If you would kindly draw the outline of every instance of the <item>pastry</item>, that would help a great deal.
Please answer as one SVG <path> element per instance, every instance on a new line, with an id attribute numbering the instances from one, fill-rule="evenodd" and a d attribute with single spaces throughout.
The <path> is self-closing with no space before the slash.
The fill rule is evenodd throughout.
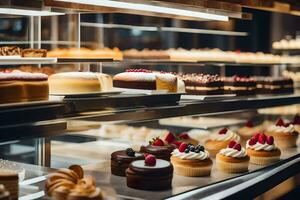
<path id="1" fill-rule="evenodd" d="M 104 91 L 108 91 L 112 89 L 112 80 L 110 76 L 105 74 L 100 73 L 86 72 L 66 72 L 64 73 L 60 73 L 54 74 L 49 77 L 49 80 L 50 94 L 69 94 L 90 93 L 94 93 Z"/>
<path id="2" fill-rule="evenodd" d="M 282 119 L 278 119 L 277 123 L 274 125 L 269 126 L 265 132 L 265 134 L 269 136 L 273 136 L 275 140 L 275 142 L 280 149 L 290 148 L 292 147 L 296 147 L 296 142 L 298 137 L 298 133 L 295 129 L 294 125 L 292 124 L 286 124 Z"/>
<path id="3" fill-rule="evenodd" d="M 177 92 L 177 88 L 178 84 L 177 83 L 177 79 L 175 75 L 169 74 L 158 73 L 155 75 L 156 81 L 155 79 L 156 85 L 156 90 L 165 90 L 171 92 Z"/>
<path id="4" fill-rule="evenodd" d="M 261 132 L 265 129 L 264 128 L 263 124 L 255 126 L 252 121 L 248 121 L 245 125 L 237 130 L 237 132 L 241 137 L 242 140 L 247 141 L 249 139 L 255 134 L 259 132 Z"/>
<path id="5" fill-rule="evenodd" d="M 187 94 L 210 95 L 214 95 L 223 94 L 224 92 L 224 88 L 223 90 L 224 84 L 222 80 L 221 82 L 221 78 L 217 75 L 211 75 L 205 74 L 207 75 L 201 74 L 177 74 L 178 78 L 184 81 L 185 85 L 185 89 Z"/>
<path id="6" fill-rule="evenodd" d="M 226 147 L 232 139 L 233 140 L 240 141 L 240 137 L 237 134 L 230 130 L 226 128 L 224 128 L 220 130 L 219 129 L 218 133 L 214 134 L 211 139 L 207 140 L 205 143 L 205 148 L 209 153 L 211 157 L 215 157 L 216 155 L 221 149 L 226 148 Z"/>
<path id="7" fill-rule="evenodd" d="M 276 162 L 280 160 L 281 151 L 275 145 L 273 136 L 266 136 L 265 134 L 261 133 L 257 133 L 247 141 L 246 145 L 247 153 L 250 157 L 250 163 L 260 165 L 267 165 Z"/>
<path id="8" fill-rule="evenodd" d="M 153 138 L 153 140 L 149 142 L 149 145 L 145 146 L 141 146 L 140 151 L 141 153 L 145 153 L 154 155 L 155 156 L 159 159 L 168 160 L 169 162 L 171 154 L 174 149 L 175 149 L 175 145 L 171 144 L 167 144 L 167 141 L 166 143 L 161 139 L 159 137 L 157 138 Z"/>
<path id="9" fill-rule="evenodd" d="M 24 57 L 46 57 L 47 55 L 47 50 L 45 49 L 22 49 L 21 52 L 21 56 Z"/>
<path id="10" fill-rule="evenodd" d="M 19 195 L 19 187 L 18 183 L 19 183 L 18 173 L 12 170 L 6 169 L 0 169 L 0 185 L 4 185 L 5 189 L 9 191 L 10 197 L 10 199 L 15 200 L 17 200 Z"/>
<path id="11" fill-rule="evenodd" d="M 170 58 L 170 57 L 166 51 L 162 50 L 153 50 L 145 49 L 138 51 L 140 50 L 133 49 L 129 49 L 131 50 L 127 50 L 123 51 L 124 58 L 127 59 L 144 59 L 163 60 L 169 60 Z"/>
<path id="12" fill-rule="evenodd" d="M 211 172 L 212 165 L 212 161 L 209 157 L 209 153 L 205 150 L 203 146 L 199 145 L 196 146 L 192 145 L 188 145 L 187 143 L 183 143 L 178 147 L 180 148 L 176 149 L 172 152 L 171 161 L 174 167 L 174 172 L 178 175 L 195 177 L 202 176 L 209 176 Z"/>
<path id="13" fill-rule="evenodd" d="M 21 49 L 19 47 L 15 46 L 2 46 L 4 47 L 0 47 L 0 56 L 19 56 L 21 52 Z"/>
<path id="14" fill-rule="evenodd" d="M 294 91 L 293 79 L 282 77 L 254 77 L 254 78 L 257 82 L 257 92 L 260 94 L 270 94 L 289 93 L 293 93 Z"/>
<path id="15" fill-rule="evenodd" d="M 0 98 L 0 103 L 6 103 L 19 102 L 30 101 L 47 100 L 49 96 L 48 79 L 47 75 L 39 73 L 31 73 L 23 72 L 16 70 L 12 70 L 14 71 L 0 72 L 0 89 L 1 93 Z"/>
<path id="16" fill-rule="evenodd" d="M 125 171 L 128 167 L 131 162 L 136 160 L 140 160 L 144 159 L 144 155 L 140 153 L 134 151 L 133 149 L 129 148 L 125 150 L 122 150 L 111 153 L 111 173 L 118 176 L 125 176 Z"/>
<path id="17" fill-rule="evenodd" d="M 10 194 L 8 190 L 6 190 L 5 186 L 2 184 L 0 184 L 0 200 L 10 200 Z"/>
<path id="18" fill-rule="evenodd" d="M 83 169 L 78 165 L 73 165 L 66 169 L 60 169 L 53 173 L 49 175 L 46 181 L 45 187 L 47 194 L 55 200 L 102 200 L 103 196 L 102 192 L 100 188 L 96 187 L 95 178 L 88 176 L 84 177 Z"/>
<path id="19" fill-rule="evenodd" d="M 127 186 L 132 188 L 144 190 L 166 190 L 171 188 L 172 181 L 173 175 L 173 168 L 172 164 L 168 161 L 159 159 L 152 155 L 147 155 L 145 160 L 134 161 L 130 164 L 128 169 L 126 171 Z"/>
<path id="20" fill-rule="evenodd" d="M 224 87 L 225 93 L 229 94 L 244 95 L 254 95 L 256 92 L 256 83 L 254 79 L 250 78 L 235 76 L 231 77 L 227 77 L 223 78 L 224 83 Z"/>
<path id="21" fill-rule="evenodd" d="M 249 156 L 248 156 L 246 151 L 238 142 L 234 141 L 230 141 L 228 146 L 220 151 L 216 156 L 216 163 L 217 169 L 223 172 L 230 173 L 238 173 L 247 172 L 248 170 L 249 160 Z"/>

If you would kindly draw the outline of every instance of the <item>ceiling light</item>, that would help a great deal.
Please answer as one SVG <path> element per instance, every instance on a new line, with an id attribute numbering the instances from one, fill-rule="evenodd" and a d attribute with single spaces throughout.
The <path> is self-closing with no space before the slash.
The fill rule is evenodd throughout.
<path id="1" fill-rule="evenodd" d="M 98 6 L 113 8 L 124 9 L 128 9 L 140 11 L 150 12 L 164 14 L 174 15 L 201 19 L 214 20 L 223 21 L 227 21 L 230 19 L 226 16 L 220 15 L 207 13 L 193 10 L 182 9 L 153 5 L 137 3 L 125 2 L 109 0 L 57 0 L 55 1 L 60 1 L 72 3 L 84 4 Z"/>
<path id="2" fill-rule="evenodd" d="M 55 12 L 40 10 L 42 11 L 36 10 L 19 9 L 13 8 L 0 8 L 0 14 L 14 15 L 29 16 L 49 16 L 60 15 L 64 15 L 64 13 Z"/>

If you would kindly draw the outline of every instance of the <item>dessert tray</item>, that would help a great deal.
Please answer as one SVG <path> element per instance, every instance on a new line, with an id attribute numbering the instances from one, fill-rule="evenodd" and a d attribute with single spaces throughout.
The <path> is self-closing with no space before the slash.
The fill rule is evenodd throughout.
<path id="1" fill-rule="evenodd" d="M 57 58 L 42 57 L 36 58 L 38 57 L 30 57 L 12 56 L 0 56 L 0 65 L 20 64 L 24 65 L 27 64 L 50 64 L 57 63 Z"/>
<path id="2" fill-rule="evenodd" d="M 86 98 L 90 97 L 103 96 L 118 94 L 122 93 L 122 91 L 118 91 L 114 90 L 116 91 L 105 91 L 101 92 L 87 93 L 68 94 L 58 93 L 53 93 L 49 95 L 54 96 L 64 96 L 64 98 L 83 98 L 87 97 Z"/>

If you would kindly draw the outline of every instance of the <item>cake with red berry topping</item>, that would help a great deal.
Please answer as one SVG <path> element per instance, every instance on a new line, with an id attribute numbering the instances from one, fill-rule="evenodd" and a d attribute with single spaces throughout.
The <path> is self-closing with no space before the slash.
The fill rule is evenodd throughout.
<path id="1" fill-rule="evenodd" d="M 140 153 L 136 152 L 131 148 L 127 148 L 129 149 L 116 151 L 111 154 L 111 173 L 115 175 L 121 176 L 125 176 L 125 171 L 128 167 L 131 162 L 136 160 L 140 160 L 144 159 L 144 155 Z"/>
<path id="2" fill-rule="evenodd" d="M 296 143 L 298 136 L 299 133 L 296 131 L 294 125 L 290 123 L 285 123 L 282 119 L 278 119 L 277 123 L 274 125 L 269 126 L 265 132 L 266 135 L 275 137 L 274 138 L 276 143 L 280 149 L 295 147 L 296 147 Z"/>
<path id="3" fill-rule="evenodd" d="M 141 153 L 145 153 L 154 155 L 155 156 L 159 159 L 168 160 L 169 162 L 172 151 L 175 149 L 175 145 L 173 144 L 169 144 L 166 140 L 165 142 L 161 139 L 158 136 L 157 138 L 153 138 L 152 141 L 149 141 L 149 145 L 145 146 L 141 146 L 140 151 Z"/>
<path id="4" fill-rule="evenodd" d="M 216 163 L 217 169 L 223 172 L 230 173 L 239 173 L 246 172 L 248 171 L 249 161 L 250 160 L 245 149 L 241 146 L 241 144 L 235 141 L 230 141 L 228 146 L 220 151 L 216 156 Z"/>
<path id="5" fill-rule="evenodd" d="M 183 143 L 178 147 L 180 148 L 176 149 L 172 152 L 171 161 L 174 167 L 174 170 L 175 174 L 183 176 L 197 177 L 204 176 L 209 176 L 211 172 L 212 165 L 212 161 L 209 156 L 209 152 L 204 149 L 204 146 L 200 145 L 195 146 L 191 144 Z"/>
<path id="6" fill-rule="evenodd" d="M 255 133 L 262 132 L 264 130 L 264 126 L 263 125 L 259 125 L 255 126 L 253 122 L 249 120 L 245 125 L 237 130 L 237 132 L 241 137 L 242 140 L 245 141 L 249 140 Z"/>
<path id="7" fill-rule="evenodd" d="M 166 190 L 171 188 L 173 175 L 173 166 L 169 161 L 158 159 L 153 155 L 149 154 L 150 155 L 146 155 L 145 160 L 134 161 L 131 163 L 126 171 L 127 186 L 132 188 L 146 190 Z"/>
<path id="8" fill-rule="evenodd" d="M 48 76 L 40 73 L 36 73 L 22 72 L 18 70 L 10 70 L 6 71 L 0 72 L 0 89 L 1 93 L 0 98 L 0 103 L 4 103 L 21 102 L 30 101 L 47 100 L 49 96 Z"/>
<path id="9" fill-rule="evenodd" d="M 261 133 L 257 133 L 247 141 L 246 145 L 247 153 L 250 157 L 250 163 L 260 165 L 267 165 L 275 162 L 279 160 L 280 160 L 281 151 L 280 150 L 276 145 L 274 142 L 274 137 L 272 136 L 266 136 L 265 134 Z"/>
<path id="10" fill-rule="evenodd" d="M 244 95 L 254 95 L 256 92 L 256 82 L 254 79 L 250 78 L 237 76 L 232 76 L 234 77 L 227 77 L 223 78 L 224 83 L 224 87 L 225 93 L 229 94 Z"/>
<path id="11" fill-rule="evenodd" d="M 232 139 L 233 140 L 240 141 L 240 137 L 234 132 L 230 130 L 227 128 L 223 128 L 213 135 L 210 139 L 205 142 L 205 148 L 209 153 L 211 157 L 215 157 L 216 155 L 221 149 L 226 148 L 226 147 Z"/>
<path id="12" fill-rule="evenodd" d="M 125 88 L 133 89 L 154 90 L 165 90 L 169 92 L 183 92 L 184 85 L 183 81 L 178 80 L 176 76 L 170 73 L 158 72 L 145 69 L 130 69 L 122 73 L 116 74 L 113 78 L 113 85 L 114 87 Z"/>

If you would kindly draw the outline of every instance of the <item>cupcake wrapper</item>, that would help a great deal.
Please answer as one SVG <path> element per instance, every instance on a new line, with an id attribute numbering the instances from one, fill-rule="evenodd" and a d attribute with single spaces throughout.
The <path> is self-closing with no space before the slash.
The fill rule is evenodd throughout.
<path id="1" fill-rule="evenodd" d="M 184 176 L 195 177 L 209 176 L 211 172 L 212 165 L 197 167 L 191 167 L 180 165 L 176 164 L 178 165 L 174 165 L 174 173 L 178 175 Z"/>
<path id="2" fill-rule="evenodd" d="M 246 161 L 238 163 L 231 163 L 222 161 L 218 159 L 216 159 L 216 165 L 218 170 L 228 173 L 238 173 L 247 172 L 248 170 L 249 161 Z"/>
<path id="3" fill-rule="evenodd" d="M 265 157 L 251 156 L 250 157 L 250 163 L 258 165 L 268 165 L 272 163 L 276 162 L 280 160 L 280 156 Z"/>
<path id="4" fill-rule="evenodd" d="M 287 137 L 283 139 L 280 137 L 278 137 L 274 136 L 274 138 L 275 142 L 280 149 L 282 149 L 291 148 L 296 146 L 296 143 L 297 137 L 291 136 L 292 137 Z"/>

